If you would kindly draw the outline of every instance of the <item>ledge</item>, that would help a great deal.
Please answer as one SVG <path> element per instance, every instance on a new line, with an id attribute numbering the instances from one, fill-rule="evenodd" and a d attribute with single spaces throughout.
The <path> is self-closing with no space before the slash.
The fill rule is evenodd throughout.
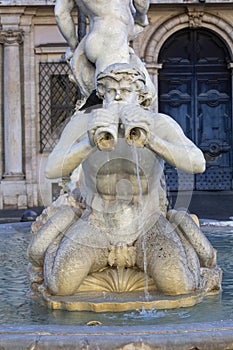
<path id="1" fill-rule="evenodd" d="M 233 348 L 233 321 L 220 321 L 215 322 L 188 324 L 173 324 L 157 326 L 78 326 L 60 326 L 42 325 L 24 326 L 4 325 L 0 326 L 0 345 L 2 349 L 27 349 L 37 348 L 43 350 L 50 350 L 58 347 L 64 349 L 91 349 L 111 350 L 142 349 L 148 350 L 157 349 L 171 349 L 175 350 L 196 349 L 222 350 Z"/>
<path id="2" fill-rule="evenodd" d="M 54 5 L 56 0 L 0 0 L 0 6 L 39 6 Z"/>
<path id="3" fill-rule="evenodd" d="M 0 7 L 3 6 L 48 6 L 55 5 L 56 0 L 0 0 Z M 232 0 L 150 0 L 151 5 L 152 4 L 172 4 L 170 3 L 177 4 L 190 4 L 207 3 L 218 4 L 216 3 L 223 4 L 228 4 L 226 3 L 232 4 Z"/>
<path id="4" fill-rule="evenodd" d="M 6 7 L 15 6 L 48 6 L 55 5 L 56 0 L 0 0 L 0 7 L 3 6 L 8 6 Z M 187 4 L 185 5 L 192 4 L 204 4 L 202 3 L 211 4 L 232 4 L 232 0 L 150 0 L 151 5 L 152 4 Z"/>
<path id="5" fill-rule="evenodd" d="M 187 5 L 192 4 L 201 4 L 199 5 L 208 4 L 232 4 L 232 0 L 150 0 L 150 3 L 153 4 L 183 4 Z"/>
<path id="6" fill-rule="evenodd" d="M 34 50 L 35 54 L 65 54 L 67 47 L 67 45 L 66 44 L 62 45 L 63 44 L 58 45 L 54 45 L 50 44 L 52 45 L 43 45 L 35 47 Z"/>

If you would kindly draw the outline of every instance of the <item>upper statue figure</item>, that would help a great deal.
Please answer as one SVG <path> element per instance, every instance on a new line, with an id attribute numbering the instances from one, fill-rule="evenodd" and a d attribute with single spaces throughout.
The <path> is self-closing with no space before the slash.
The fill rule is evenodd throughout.
<path id="1" fill-rule="evenodd" d="M 92 91 L 96 89 L 96 77 L 109 66 L 116 63 L 125 63 L 137 67 L 146 75 L 146 83 L 151 99 L 155 94 L 155 89 L 145 68 L 143 63 L 135 54 L 133 50 L 129 45 L 129 41 L 135 38 L 143 29 L 148 23 L 147 12 L 149 5 L 149 0 L 101 0 L 97 1 L 89 0 L 56 0 L 55 13 L 58 26 L 62 34 L 68 43 L 69 47 L 66 53 L 66 58 L 69 62 L 76 81 L 84 98 L 88 98 Z M 84 37 L 79 44 L 72 15 L 72 10 L 76 5 L 89 20 L 89 30 L 85 37 Z"/>

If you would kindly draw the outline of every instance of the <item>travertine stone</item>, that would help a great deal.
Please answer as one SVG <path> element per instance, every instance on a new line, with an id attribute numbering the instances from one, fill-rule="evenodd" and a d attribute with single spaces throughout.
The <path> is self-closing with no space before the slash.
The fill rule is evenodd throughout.
<path id="1" fill-rule="evenodd" d="M 39 6 L 54 5 L 54 4 L 56 0 L 1 0 L 1 5 L 4 6 Z"/>
<path id="2" fill-rule="evenodd" d="M 4 194 L 4 196 L 2 196 L 2 208 L 5 207 L 12 207 L 12 208 L 16 207 L 22 209 L 27 208 L 27 201 L 26 186 L 24 182 L 18 179 L 11 179 L 5 180 L 1 181 L 0 192 Z"/>
<path id="3" fill-rule="evenodd" d="M 0 45 L 0 84 L 0 145 L 3 145 L 4 141 L 3 130 L 4 132 L 3 121 L 3 90 L 1 87 L 2 87 L 3 77 L 3 45 Z M 3 157 L 0 157 L 0 179 L 2 179 L 3 171 L 4 161 Z M 2 209 L 1 202 L 2 202 L 1 193 L 0 194 L 0 209 Z M 1 150 L 1 146 L 0 149 L 1 153 L 3 153 Z"/>
<path id="4" fill-rule="evenodd" d="M 154 97 L 155 90 L 150 78 L 142 62 L 135 54 L 133 49 L 129 47 L 129 41 L 133 40 L 144 28 L 148 23 L 147 13 L 149 6 L 149 0 L 138 1 L 140 0 L 126 1 L 119 0 L 115 1 L 103 0 L 94 3 L 83 0 L 74 0 L 70 1 L 64 0 L 57 0 L 55 7 L 55 14 L 58 26 L 69 47 L 66 53 L 66 58 L 70 65 L 76 81 L 79 86 L 84 97 L 87 98 L 96 87 L 96 78 L 99 73 L 104 71 L 109 66 L 116 63 L 125 63 L 130 64 L 139 68 L 143 71 L 146 77 L 149 94 L 151 99 Z M 78 43 L 72 12 L 74 6 L 78 6 L 86 17 L 88 17 L 90 24 L 90 29 L 85 37 Z"/>
<path id="5" fill-rule="evenodd" d="M 20 58 L 19 46 L 23 40 L 23 35 L 21 31 L 12 31 L 0 31 L 0 42 L 4 45 L 3 49 L 4 63 L 4 117 L 5 123 L 4 134 L 5 156 L 5 172 L 4 177 L 9 178 L 14 178 L 18 179 L 23 178 L 22 161 L 22 122 L 21 91 Z"/>
<path id="6" fill-rule="evenodd" d="M 63 131 L 58 143 L 48 158 L 45 174 L 49 179 L 72 177 L 69 186 L 63 189 L 64 193 L 45 211 L 33 226 L 33 236 L 28 249 L 28 256 L 30 263 L 32 289 L 44 298 L 50 308 L 73 310 L 122 311 L 137 308 L 169 308 L 195 305 L 209 292 L 213 293 L 221 291 L 221 270 L 216 264 L 216 252 L 202 232 L 196 218 L 182 211 L 166 211 L 166 192 L 163 170 L 165 161 L 176 168 L 191 174 L 203 173 L 205 169 L 205 160 L 201 151 L 186 137 L 178 124 L 168 115 L 152 112 L 150 105 L 155 96 L 155 91 L 145 67 L 128 45 L 129 39 L 137 34 L 138 25 L 143 28 L 147 23 L 148 1 L 133 0 L 134 9 L 122 0 L 115 1 L 112 13 L 111 2 L 104 0 L 97 2 L 57 0 L 55 10 L 58 25 L 69 46 L 66 57 L 71 63 L 74 75 L 87 99 L 94 88 L 98 97 L 103 100 L 103 104 L 75 112 Z M 90 31 L 78 45 L 71 11 L 77 4 L 90 20 Z M 159 28 L 161 35 L 166 33 L 166 26 Z M 43 267 L 43 283 L 41 273 Z"/>
<path id="7" fill-rule="evenodd" d="M 63 309 L 69 311 L 85 311 L 104 312 L 108 311 L 117 312 L 121 312 L 131 310 L 144 309 L 149 310 L 154 309 L 158 310 L 165 309 L 170 309 L 182 307 L 191 307 L 201 302 L 206 294 L 200 291 L 196 293 L 172 297 L 162 295 L 152 291 L 147 299 L 144 292 L 113 293 L 109 293 L 105 292 L 103 298 L 103 293 L 91 292 L 86 293 L 84 292 L 69 297 L 53 296 L 49 294 L 41 287 L 40 291 L 48 307 L 52 309 Z"/>
<path id="8" fill-rule="evenodd" d="M 95 286 L 96 291 L 123 292 L 122 297 L 130 290 L 144 288 L 146 294 L 154 283 L 158 293 L 171 296 L 195 294 L 201 292 L 201 299 L 208 291 L 219 291 L 221 287 L 221 270 L 216 267 L 216 253 L 191 216 L 184 212 L 171 211 L 166 213 L 165 202 L 161 193 L 165 193 L 163 182 L 163 159 L 172 165 L 191 173 L 203 172 L 205 168 L 205 161 L 201 152 L 191 141 L 187 139 L 175 121 L 166 115 L 152 112 L 142 106 L 148 97 L 145 76 L 140 71 L 125 64 L 114 64 L 97 77 L 97 93 L 103 100 L 103 108 L 98 108 L 88 113 L 76 112 L 62 133 L 60 140 L 49 157 L 45 173 L 49 178 L 66 177 L 75 169 L 67 196 L 61 196 L 47 213 L 44 223 L 33 229 L 33 237 L 28 249 L 29 260 L 35 266 L 44 266 L 44 278 L 43 287 L 38 286 L 38 290 L 52 308 L 88 309 L 89 303 L 79 301 L 84 290 L 93 290 L 90 286 Z M 191 297 L 182 304 L 179 299 L 172 299 L 170 307 L 187 306 L 196 304 L 196 298 Z M 139 304 L 127 301 L 127 306 L 120 303 L 112 309 L 120 311 L 132 308 Z M 168 307 L 166 302 L 157 307 Z M 36 283 L 32 278 L 31 282 L 34 288 Z M 65 300 L 72 300 L 68 305 Z M 201 268 L 206 270 L 201 274 Z M 50 299 L 49 294 L 55 295 Z M 152 307 L 150 301 L 147 306 Z"/>

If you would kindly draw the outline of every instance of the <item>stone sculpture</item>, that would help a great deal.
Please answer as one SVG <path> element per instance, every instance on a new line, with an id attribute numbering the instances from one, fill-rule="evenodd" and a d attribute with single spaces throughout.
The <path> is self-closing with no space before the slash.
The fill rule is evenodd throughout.
<path id="1" fill-rule="evenodd" d="M 41 215 L 32 226 L 32 238 L 28 249 L 29 269 L 32 289 L 43 297 L 51 308 L 88 309 L 90 304 L 80 299 L 85 291 L 131 292 L 143 290 L 146 295 L 154 290 L 156 295 L 151 305 L 151 298 L 138 304 L 114 302 L 114 306 L 96 307 L 95 311 L 106 310 L 122 310 L 141 305 L 160 308 L 192 305 L 200 301 L 206 293 L 219 291 L 221 287 L 221 270 L 216 264 L 216 252 L 204 235 L 192 216 L 183 211 L 167 210 L 166 194 L 163 171 L 165 161 L 177 168 L 189 173 L 202 173 L 205 169 L 205 160 L 201 151 L 186 137 L 178 124 L 170 116 L 153 112 L 148 108 L 152 99 L 148 77 L 141 68 L 141 64 L 132 64 L 125 44 L 129 36 L 128 30 L 121 28 L 121 33 L 125 43 L 122 50 L 122 55 L 107 53 L 104 57 L 102 51 L 97 51 L 95 61 L 88 50 L 84 53 L 91 64 L 95 64 L 95 86 L 99 98 L 103 99 L 103 106 L 75 113 L 65 128 L 58 143 L 48 158 L 46 173 L 47 178 L 61 178 L 70 182 L 68 191 L 64 193 L 48 208 Z M 94 9 L 98 13 L 103 8 L 95 3 L 90 5 L 88 1 L 81 1 L 77 4 L 83 8 L 90 19 L 90 23 L 95 27 Z M 130 2 L 120 1 L 115 5 L 126 4 L 122 9 L 122 16 L 132 14 L 129 9 Z M 146 16 L 147 2 L 142 2 L 144 6 L 139 21 L 141 25 L 146 24 Z M 102 28 L 96 26 L 97 34 L 88 34 L 84 42 L 85 46 L 92 35 L 103 38 Z M 158 304 L 158 295 L 174 298 Z M 137 10 L 141 1 L 133 1 Z M 182 296 L 183 302 L 173 296 Z M 70 42 L 72 51 L 77 47 Z M 116 45 L 122 45 L 119 40 Z"/>
<path id="2" fill-rule="evenodd" d="M 151 100 L 155 94 L 155 90 L 150 78 L 143 64 L 129 45 L 129 41 L 134 39 L 143 29 L 148 23 L 147 12 L 149 5 L 149 0 L 103 0 L 99 1 L 81 0 L 56 0 L 55 13 L 58 26 L 62 34 L 68 43 L 69 47 L 66 53 L 66 58 L 68 59 L 76 81 L 85 99 L 89 96 L 96 87 L 96 76 L 106 68 L 115 63 L 130 63 L 139 67 L 145 74 Z M 90 30 L 82 40 L 78 44 L 72 13 L 72 9 L 77 4 L 84 14 L 88 17 Z"/>

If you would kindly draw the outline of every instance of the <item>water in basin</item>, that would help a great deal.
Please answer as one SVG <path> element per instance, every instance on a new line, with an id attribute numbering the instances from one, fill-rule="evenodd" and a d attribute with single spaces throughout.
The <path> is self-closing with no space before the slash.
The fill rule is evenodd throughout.
<path id="1" fill-rule="evenodd" d="M 30 223 L 16 223 L 12 224 L 4 224 L 0 225 L 0 259 L 1 263 L 0 278 L 0 296 L 1 300 L 0 309 L 0 324 L 14 324 L 27 325 L 31 324 L 84 325 L 88 322 L 95 320 L 100 322 L 104 325 L 155 325 L 173 323 L 171 324 L 228 320 L 233 318 L 233 310 L 232 306 L 233 294 L 233 263 L 232 258 L 233 236 L 233 227 L 209 226 L 204 226 L 202 229 L 214 247 L 218 252 L 218 265 L 222 267 L 223 273 L 222 293 L 218 295 L 205 297 L 203 302 L 193 307 L 168 310 L 136 310 L 118 313 L 71 312 L 60 310 L 50 310 L 29 297 L 29 284 L 27 274 L 27 267 L 28 261 L 26 255 L 26 251 L 30 238 Z"/>

